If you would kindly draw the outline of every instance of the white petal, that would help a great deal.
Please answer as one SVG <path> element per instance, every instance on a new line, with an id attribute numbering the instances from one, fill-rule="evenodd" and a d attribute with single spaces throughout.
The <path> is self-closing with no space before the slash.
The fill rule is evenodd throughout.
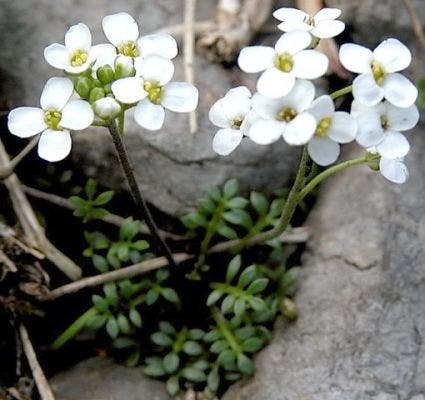
<path id="1" fill-rule="evenodd" d="M 248 135 L 252 141 L 258 144 L 263 145 L 268 145 L 275 142 L 281 138 L 284 129 L 286 124 L 283 122 L 272 120 L 258 119 L 251 127 Z"/>
<path id="2" fill-rule="evenodd" d="M 404 135 L 398 132 L 392 131 L 387 131 L 382 142 L 375 147 L 381 156 L 386 158 L 393 159 L 403 157 L 409 152 L 410 146 L 407 140 Z"/>
<path id="3" fill-rule="evenodd" d="M 114 66 L 115 68 L 115 72 L 119 70 L 120 74 L 120 76 L 125 77 L 129 77 L 134 76 L 134 74 L 136 67 L 136 63 L 137 61 L 142 59 L 143 58 L 139 57 L 134 58 L 120 54 L 116 57 Z M 135 76 L 141 76 L 136 73 Z"/>
<path id="4" fill-rule="evenodd" d="M 83 50 L 87 52 L 91 49 L 92 38 L 90 30 L 87 25 L 83 23 L 79 23 L 79 24 L 71 26 L 67 32 L 65 36 L 65 46 L 72 52 L 79 50 Z"/>
<path id="5" fill-rule="evenodd" d="M 418 96 L 418 90 L 414 84 L 407 78 L 399 73 L 390 73 L 386 78 L 383 87 L 385 94 L 385 98 L 391 103 L 395 106 L 405 108 L 409 107 L 414 104 Z"/>
<path id="6" fill-rule="evenodd" d="M 232 129 L 228 128 L 226 129 L 220 129 L 214 137 L 212 146 L 214 151 L 220 155 L 224 156 L 228 155 L 235 150 L 242 140 L 243 136 L 240 130 Z"/>
<path id="7" fill-rule="evenodd" d="M 259 93 L 266 97 L 271 98 L 278 98 L 287 95 L 291 91 L 294 86 L 295 82 L 295 76 L 292 74 L 283 72 L 278 69 L 273 67 L 266 70 L 260 77 L 257 82 L 257 89 Z"/>
<path id="8" fill-rule="evenodd" d="M 164 108 L 160 105 L 154 104 L 147 99 L 144 99 L 138 103 L 134 113 L 134 117 L 137 123 L 144 128 L 152 131 L 160 129 L 163 125 L 165 117 L 165 112 Z"/>
<path id="9" fill-rule="evenodd" d="M 311 34 L 319 38 L 323 39 L 332 38 L 338 35 L 344 31 L 345 27 L 344 22 L 337 20 L 332 20 L 328 21 L 321 21 L 311 30 Z"/>
<path id="10" fill-rule="evenodd" d="M 41 132 L 47 128 L 47 126 L 44 120 L 44 112 L 42 109 L 33 107 L 20 107 L 12 110 L 8 115 L 8 129 L 12 134 L 21 138 L 25 138 L 33 136 Z"/>
<path id="11" fill-rule="evenodd" d="M 120 104 L 112 97 L 105 97 L 98 100 L 93 103 L 93 109 L 97 115 L 103 119 L 110 119 L 114 118 L 118 115 L 121 110 Z"/>
<path id="12" fill-rule="evenodd" d="M 337 8 L 324 8 L 319 11 L 319 12 L 315 14 L 314 19 L 316 23 L 320 21 L 329 20 L 334 20 L 338 18 L 341 14 L 341 10 Z"/>
<path id="13" fill-rule="evenodd" d="M 78 66 L 74 66 L 70 65 L 65 68 L 65 72 L 72 74 L 80 74 L 85 71 L 89 69 L 90 67 L 95 61 L 94 53 L 90 52 L 89 50 L 87 61 L 83 64 Z"/>
<path id="14" fill-rule="evenodd" d="M 306 13 L 298 9 L 294 8 L 281 8 L 273 12 L 273 16 L 277 19 L 281 21 L 286 21 L 290 20 L 297 21 L 303 21 L 304 19 L 310 17 Z"/>
<path id="15" fill-rule="evenodd" d="M 94 119 L 94 113 L 91 106 L 87 101 L 81 100 L 70 100 L 65 106 L 62 111 L 62 117 L 60 122 L 60 126 L 72 130 L 81 130 L 85 129 L 91 125 Z"/>
<path id="16" fill-rule="evenodd" d="M 142 57 L 145 57 L 149 55 L 158 55 L 167 58 L 172 59 L 176 57 L 178 52 L 177 43 L 175 39 L 171 36 L 167 34 L 161 33 L 159 34 L 153 34 L 142 37 L 137 41 L 139 51 Z"/>
<path id="17" fill-rule="evenodd" d="M 371 111 L 375 112 L 379 115 L 381 113 L 381 109 L 380 104 L 382 103 L 377 103 L 379 104 L 372 107 L 368 106 L 367 106 L 355 100 L 354 99 L 351 105 L 351 115 L 355 118 L 367 112 L 371 112 Z"/>
<path id="18" fill-rule="evenodd" d="M 310 46 L 312 38 L 310 34 L 306 32 L 298 31 L 292 31 L 282 35 L 278 40 L 275 45 L 275 49 L 278 54 L 287 53 L 294 55 L 302 50 L 303 50 Z"/>
<path id="19" fill-rule="evenodd" d="M 315 117 L 317 121 L 323 118 L 328 117 L 332 117 L 335 111 L 334 103 L 330 96 L 326 95 L 322 95 L 313 101 L 308 111 L 311 114 Z"/>
<path id="20" fill-rule="evenodd" d="M 194 86 L 188 83 L 182 82 L 171 82 L 164 87 L 164 92 L 163 97 L 161 103 L 164 107 L 172 111 L 180 113 L 189 112 L 194 111 L 198 105 L 199 95 L 198 89 Z"/>
<path id="21" fill-rule="evenodd" d="M 102 23 L 103 30 L 105 34 L 108 39 L 113 45 L 117 47 L 121 44 L 131 41 L 135 42 L 138 38 L 139 34 L 138 26 L 136 22 L 132 16 L 127 13 L 122 12 L 117 14 L 109 15 L 104 17 Z"/>
<path id="22" fill-rule="evenodd" d="M 400 184 L 404 183 L 408 180 L 409 174 L 408 170 L 406 166 L 402 161 L 389 159 L 381 158 L 380 163 L 380 169 L 381 173 L 385 178 L 394 183 Z"/>
<path id="23" fill-rule="evenodd" d="M 282 103 L 285 103 L 293 108 L 299 113 L 305 110 L 310 107 L 314 98 L 315 94 L 315 87 L 313 83 L 307 80 L 298 79 L 295 83 L 294 87 L 284 99 L 282 99 Z"/>
<path id="24" fill-rule="evenodd" d="M 352 72 L 361 74 L 371 72 L 371 65 L 373 58 L 372 51 L 362 46 L 357 45 L 352 43 L 348 43 L 341 46 L 339 53 L 339 57 L 342 64 L 346 69 Z"/>
<path id="25" fill-rule="evenodd" d="M 93 56 L 96 60 L 92 67 L 93 71 L 97 71 L 98 68 L 105 65 L 110 65 L 113 69 L 115 64 L 115 60 L 117 57 L 117 53 L 115 47 L 111 44 L 100 44 L 92 47 L 91 50 Z"/>
<path id="26" fill-rule="evenodd" d="M 48 64 L 49 64 L 55 68 L 63 70 L 70 65 L 71 56 L 68 49 L 62 44 L 54 43 L 44 49 L 44 57 Z"/>
<path id="27" fill-rule="evenodd" d="M 135 103 L 143 99 L 147 96 L 147 92 L 144 89 L 144 82 L 142 78 L 138 77 L 129 77 L 127 78 L 120 79 L 112 83 L 111 89 L 116 99 L 125 104 L 130 104 Z"/>
<path id="28" fill-rule="evenodd" d="M 341 143 L 348 143 L 352 141 L 356 138 L 357 130 L 357 124 L 353 117 L 349 114 L 345 112 L 341 112 L 337 111 L 333 116 L 331 125 L 327 133 L 330 139 L 336 142 Z"/>
<path id="29" fill-rule="evenodd" d="M 382 100 L 384 96 L 384 91 L 381 87 L 377 85 L 373 76 L 370 72 L 369 74 L 363 74 L 356 77 L 353 82 L 353 95 L 355 100 L 367 106 L 374 106 Z"/>
<path id="30" fill-rule="evenodd" d="M 155 55 L 152 55 L 145 58 L 141 68 L 139 66 L 138 68 L 141 74 L 145 81 L 155 82 L 162 86 L 169 82 L 172 78 L 174 73 L 174 64 L 170 59 Z"/>
<path id="31" fill-rule="evenodd" d="M 381 125 L 380 113 L 373 112 L 366 112 L 361 114 L 356 117 L 358 126 L 358 131 L 357 135 L 356 140 L 361 146 L 367 148 L 378 145 L 384 138 L 386 134 Z"/>
<path id="32" fill-rule="evenodd" d="M 382 63 L 386 72 L 389 73 L 400 71 L 405 69 L 411 64 L 412 56 L 410 50 L 403 44 L 399 40 L 390 38 L 391 39 L 384 40 L 373 52 L 374 59 Z"/>
<path id="33" fill-rule="evenodd" d="M 291 122 L 287 123 L 284 131 L 283 136 L 286 142 L 291 145 L 302 145 L 307 143 L 312 137 L 316 129 L 316 120 L 310 113 L 304 112 L 295 117 Z"/>
<path id="34" fill-rule="evenodd" d="M 284 98 L 275 99 L 271 99 L 264 96 L 257 92 L 254 95 L 252 99 L 252 106 L 255 111 L 261 118 L 266 119 L 275 119 L 277 114 L 281 110 L 283 106 Z"/>
<path id="35" fill-rule="evenodd" d="M 61 111 L 70 98 L 72 94 L 74 89 L 73 84 L 71 80 L 67 78 L 53 77 L 47 81 L 45 86 L 41 95 L 40 102 L 42 109 L 46 110 L 53 109 L 57 111 Z"/>
<path id="36" fill-rule="evenodd" d="M 71 150 L 72 143 L 71 138 L 69 131 L 65 130 L 61 131 L 48 129 L 43 132 L 40 138 L 38 145 L 38 155 L 45 160 L 52 162 L 60 161 L 67 157 Z"/>
<path id="37" fill-rule="evenodd" d="M 388 122 L 391 129 L 397 131 L 404 131 L 409 130 L 416 126 L 419 120 L 420 115 L 418 109 L 415 104 L 407 108 L 402 108 L 396 107 L 386 101 L 385 107 L 386 109 L 386 115 Z"/>
<path id="38" fill-rule="evenodd" d="M 306 23 L 302 21 L 289 20 L 287 21 L 282 22 L 278 25 L 278 29 L 286 33 L 298 31 L 303 32 L 310 32 L 313 28 L 313 26 Z"/>
<path id="39" fill-rule="evenodd" d="M 249 136 L 252 125 L 257 122 L 260 118 L 259 114 L 254 110 L 251 110 L 245 117 L 240 127 L 240 130 L 244 136 Z"/>
<path id="40" fill-rule="evenodd" d="M 314 50 L 304 50 L 293 56 L 294 64 L 292 72 L 297 78 L 306 79 L 315 79 L 320 77 L 324 75 L 328 69 L 329 61 L 326 55 L 318 51 Z"/>
<path id="41" fill-rule="evenodd" d="M 274 49 L 272 47 L 260 46 L 250 46 L 242 49 L 239 55 L 238 60 L 239 67 L 245 72 L 250 73 L 254 73 L 266 70 L 274 65 L 275 53 Z"/>
<path id="42" fill-rule="evenodd" d="M 340 152 L 340 145 L 334 141 L 327 137 L 319 138 L 314 137 L 308 142 L 307 146 L 309 155 L 315 163 L 321 166 L 326 166 L 331 164 L 335 162 L 339 156 Z"/>

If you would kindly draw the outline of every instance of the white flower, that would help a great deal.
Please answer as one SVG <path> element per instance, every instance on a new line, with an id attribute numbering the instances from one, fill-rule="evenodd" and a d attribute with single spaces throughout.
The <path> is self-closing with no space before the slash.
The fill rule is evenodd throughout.
<path id="1" fill-rule="evenodd" d="M 388 159 L 383 157 L 381 157 L 379 165 L 381 174 L 387 179 L 393 183 L 402 184 L 406 182 L 409 177 L 409 173 L 408 169 L 404 163 L 403 158 L 392 159 Z"/>
<path id="2" fill-rule="evenodd" d="M 54 43 L 44 49 L 44 57 L 49 64 L 55 68 L 63 70 L 68 73 L 75 74 L 79 74 L 87 70 L 96 61 L 96 56 L 91 46 L 92 40 L 91 34 L 89 29 L 84 23 L 79 23 L 79 24 L 72 26 L 67 32 L 65 36 L 65 45 Z"/>
<path id="3" fill-rule="evenodd" d="M 235 150 L 237 146 L 241 143 L 243 136 L 248 134 L 250 128 L 256 115 L 252 110 L 251 105 L 251 93 L 248 88 L 241 86 L 229 90 L 224 97 L 218 100 L 211 108 L 209 112 L 209 119 L 214 125 L 220 128 L 214 137 L 213 142 L 213 150 L 220 155 L 228 155 Z"/>
<path id="4" fill-rule="evenodd" d="M 41 108 L 29 107 L 22 107 L 14 109 L 9 113 L 8 120 L 8 127 L 11 133 L 19 137 L 24 138 L 30 137 L 42 132 L 38 145 L 38 153 L 40 157 L 48 161 L 59 161 L 63 159 L 70 153 L 71 147 L 71 141 L 70 130 L 82 130 L 88 127 L 92 124 L 94 117 L 93 111 L 89 103 L 83 100 L 71 100 L 73 89 L 73 84 L 71 80 L 66 78 L 55 78 L 48 79 L 41 95 L 40 102 Z"/>
<path id="5" fill-rule="evenodd" d="M 170 59 L 159 56 L 153 55 L 146 58 L 143 69 L 143 77 L 130 77 L 118 80 L 112 83 L 111 89 L 116 99 L 122 103 L 127 104 L 131 104 L 138 103 L 134 114 L 136 122 L 141 126 L 149 130 L 157 130 L 161 128 L 164 122 L 165 114 L 164 108 L 180 113 L 193 111 L 197 107 L 199 94 L 197 89 L 194 86 L 184 82 L 170 82 L 174 72 L 174 65 Z"/>
<path id="6" fill-rule="evenodd" d="M 316 127 L 316 120 L 313 115 L 306 111 L 310 106 L 314 98 L 315 92 L 314 86 L 311 82 L 304 80 L 297 80 L 293 89 L 288 95 L 279 99 L 269 99 L 257 93 L 253 97 L 252 101 L 254 111 L 259 115 L 260 119 L 253 123 L 250 129 L 249 134 L 250 139 L 259 144 L 265 145 L 273 143 L 283 136 L 284 140 L 291 145 L 301 145 L 307 143 L 314 134 Z"/>
<path id="7" fill-rule="evenodd" d="M 308 152 L 313 161 L 322 166 L 326 166 L 331 164 L 336 161 L 340 153 L 340 143 L 349 143 L 355 139 L 357 131 L 357 125 L 354 119 L 347 112 L 335 112 L 335 106 L 330 96 L 325 95 L 316 99 L 308 110 L 309 113 L 314 116 L 317 122 L 316 130 L 314 135 L 308 143 Z"/>
<path id="8" fill-rule="evenodd" d="M 108 96 L 98 100 L 94 102 L 92 106 L 94 111 L 100 118 L 109 120 L 115 118 L 121 111 L 121 105 L 112 97 Z"/>
<path id="9" fill-rule="evenodd" d="M 375 147 L 377 152 L 384 158 L 394 159 L 403 157 L 408 153 L 410 146 L 406 138 L 401 132 L 412 129 L 418 122 L 419 118 L 419 113 L 417 107 L 413 105 L 407 108 L 398 108 L 386 101 L 372 107 L 367 107 L 353 100 L 351 113 L 356 119 L 358 123 L 358 134 L 356 139 L 359 144 L 366 148 Z"/>
<path id="10" fill-rule="evenodd" d="M 336 20 L 341 14 L 341 10 L 334 8 L 323 8 L 318 13 L 313 16 L 311 16 L 301 10 L 293 8 L 280 8 L 273 13 L 273 16 L 277 19 L 284 22 L 278 25 L 279 29 L 286 32 L 296 31 L 296 30 L 309 32 L 314 36 L 321 39 L 331 38 L 337 36 L 345 29 L 345 25 L 342 21 Z"/>
<path id="11" fill-rule="evenodd" d="M 307 79 L 315 79 L 325 74 L 327 70 L 329 61 L 325 55 L 315 50 L 306 50 L 311 44 L 311 35 L 306 32 L 294 31 L 282 35 L 275 45 L 275 48 L 264 46 L 254 46 L 243 48 L 239 56 L 238 61 L 240 67 L 244 72 L 253 73 L 264 71 L 257 82 L 257 89 L 259 93 L 268 98 L 278 98 L 287 95 L 294 86 L 296 78 Z"/>
<path id="12" fill-rule="evenodd" d="M 415 102 L 418 95 L 418 90 L 408 79 L 398 72 L 404 70 L 410 65 L 412 57 L 408 48 L 396 39 L 387 39 L 380 44 L 373 52 L 367 48 L 351 43 L 342 45 L 339 54 L 341 62 L 345 68 L 355 73 L 361 74 L 353 80 L 353 95 L 356 100 L 365 105 L 370 106 L 376 105 L 384 98 L 396 106 L 404 108 L 411 106 Z"/>

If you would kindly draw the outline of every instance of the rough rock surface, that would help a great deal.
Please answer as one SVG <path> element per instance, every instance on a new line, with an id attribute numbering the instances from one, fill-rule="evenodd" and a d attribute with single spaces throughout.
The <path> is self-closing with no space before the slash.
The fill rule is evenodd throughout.
<path id="1" fill-rule="evenodd" d="M 304 257 L 301 282 L 297 297 L 300 318 L 293 326 L 278 323 L 273 341 L 256 359 L 257 373 L 253 379 L 228 391 L 223 400 L 416 400 L 425 399 L 425 265 L 425 204 L 423 200 L 425 159 L 423 151 L 425 145 L 424 128 L 412 133 L 412 152 L 407 161 L 411 169 L 411 180 L 403 186 L 393 185 L 364 167 L 357 167 L 331 179 L 320 193 L 319 201 L 309 219 L 307 224 L 315 234 Z"/>
<path id="2" fill-rule="evenodd" d="M 209 184 L 220 184 L 230 178 L 240 179 L 243 189 L 272 190 L 281 186 L 291 175 L 299 153 L 282 142 L 272 146 L 259 146 L 247 141 L 229 157 L 219 157 L 212 150 L 212 140 L 215 129 L 208 120 L 208 111 L 211 105 L 231 87 L 242 84 L 254 87 L 255 76 L 241 73 L 238 68 L 225 68 L 197 57 L 195 64 L 197 85 L 200 91 L 199 130 L 196 135 L 190 135 L 187 115 L 167 114 L 165 128 L 159 132 L 144 131 L 128 118 L 128 128 L 127 143 L 138 179 L 148 200 L 165 212 L 177 214 L 192 206 Z M 101 28 L 101 17 L 107 14 L 124 10 L 129 12 L 139 21 L 142 33 L 148 33 L 165 26 L 181 23 L 183 16 L 183 0 L 139 0 L 123 1 L 101 0 L 85 1 L 67 0 L 56 2 L 45 0 L 38 1 L 35 9 L 31 0 L 22 0 L 15 2 L 0 0 L 0 29 L 3 44 L 0 50 L 1 70 L 0 96 L 14 100 L 14 105 L 29 104 L 38 104 L 40 91 L 49 76 L 60 73 L 45 63 L 42 55 L 44 47 L 53 42 L 62 42 L 66 27 L 80 21 L 91 27 L 95 43 L 105 42 Z M 105 128 L 98 128 L 91 132 L 86 131 L 75 135 L 73 157 L 77 166 L 81 167 L 87 174 L 97 177 L 101 182 L 114 188 L 126 187 Z M 216 0 L 205 0 L 197 4 L 197 20 L 208 18 L 216 4 Z M 181 56 L 177 60 L 176 79 L 183 79 Z"/>
<path id="3" fill-rule="evenodd" d="M 126 368 L 116 364 L 111 360 L 98 357 L 87 360 L 78 364 L 71 369 L 56 376 L 50 381 L 57 400 L 167 400 L 171 399 L 166 393 L 164 384 L 158 381 L 146 378 L 138 368 Z"/>

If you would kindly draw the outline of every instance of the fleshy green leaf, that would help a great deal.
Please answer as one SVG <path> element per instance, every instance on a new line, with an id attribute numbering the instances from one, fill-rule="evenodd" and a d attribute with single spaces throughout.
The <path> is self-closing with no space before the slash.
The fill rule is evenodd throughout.
<path id="1" fill-rule="evenodd" d="M 225 224 L 223 223 L 218 227 L 217 232 L 222 236 L 230 240 L 237 239 L 238 236 L 237 235 L 236 231 Z"/>
<path id="2" fill-rule="evenodd" d="M 167 300 L 172 303 L 179 303 L 180 301 L 179 297 L 177 293 L 174 289 L 170 288 L 162 288 L 161 293 L 162 296 Z"/>
<path id="3" fill-rule="evenodd" d="M 236 179 L 229 179 L 225 184 L 223 190 L 223 194 L 226 199 L 230 199 L 236 195 L 239 189 L 239 185 Z"/>
<path id="4" fill-rule="evenodd" d="M 135 326 L 139 328 L 143 327 L 142 326 L 142 318 L 139 312 L 134 308 L 132 308 L 129 313 L 129 316 L 130 320 L 133 324 Z"/>
<path id="5" fill-rule="evenodd" d="M 179 393 L 180 389 L 178 377 L 174 376 L 173 376 L 169 378 L 166 383 L 166 389 L 169 395 L 173 397 L 175 396 Z"/>
<path id="6" fill-rule="evenodd" d="M 176 332 L 176 331 L 172 324 L 166 321 L 160 321 L 159 324 L 159 329 L 166 334 L 170 336 L 175 334 Z"/>
<path id="7" fill-rule="evenodd" d="M 199 383 L 204 382 L 208 379 L 207 378 L 206 374 L 202 371 L 198 369 L 192 367 L 188 367 L 182 370 L 182 376 L 188 380 L 192 382 Z"/>
<path id="8" fill-rule="evenodd" d="M 172 346 L 173 342 L 173 340 L 166 334 L 162 332 L 156 332 L 152 334 L 151 337 L 152 342 L 153 342 L 159 346 L 163 347 L 167 347 Z"/>
<path id="9" fill-rule="evenodd" d="M 223 214 L 223 218 L 228 222 L 238 226 L 242 226 L 243 227 L 249 231 L 252 227 L 253 226 L 253 222 L 249 214 L 244 210 L 240 209 L 238 209 L 234 210 L 228 211 Z"/>
<path id="10" fill-rule="evenodd" d="M 183 347 L 183 351 L 187 354 L 193 356 L 194 356 L 198 355 L 202 353 L 202 348 L 197 342 L 193 341 L 188 341 L 184 343 Z"/>
<path id="11" fill-rule="evenodd" d="M 245 304 L 245 299 L 241 298 L 240 298 L 235 301 L 235 303 L 233 309 L 236 316 L 240 316 L 245 312 L 246 302 Z"/>
<path id="12" fill-rule="evenodd" d="M 114 195 L 114 192 L 112 191 L 106 191 L 97 196 L 97 197 L 93 202 L 93 203 L 95 206 L 99 206 L 107 204 L 109 202 L 110 202 Z"/>
<path id="13" fill-rule="evenodd" d="M 226 282 L 229 283 L 232 281 L 239 271 L 241 266 L 241 256 L 237 255 L 229 263 L 226 275 Z"/>
<path id="14" fill-rule="evenodd" d="M 220 298 L 222 296 L 222 292 L 219 290 L 215 290 L 211 292 L 207 299 L 207 306 L 211 306 L 215 304 Z"/>
<path id="15" fill-rule="evenodd" d="M 267 287 L 269 280 L 270 279 L 264 278 L 259 278 L 261 279 L 257 279 L 250 284 L 247 290 L 248 293 L 251 294 L 256 294 L 261 292 Z"/>
<path id="16" fill-rule="evenodd" d="M 210 391 L 214 393 L 216 393 L 218 389 L 220 383 L 220 379 L 217 368 L 213 368 L 215 369 L 212 369 L 208 376 L 207 380 L 207 384 Z"/>
<path id="17" fill-rule="evenodd" d="M 237 364 L 239 371 L 243 373 L 245 375 L 252 375 L 254 371 L 254 366 L 252 362 L 246 355 L 242 354 L 238 354 L 237 359 Z"/>
<path id="18" fill-rule="evenodd" d="M 257 273 L 256 266 L 254 265 L 252 265 L 248 267 L 241 273 L 237 285 L 238 288 L 243 288 L 249 284 L 255 279 Z"/>
<path id="19" fill-rule="evenodd" d="M 178 368 L 180 363 L 180 361 L 179 356 L 175 353 L 169 353 L 164 357 L 163 362 L 163 367 L 166 372 L 170 374 L 174 373 Z"/>
<path id="20" fill-rule="evenodd" d="M 254 353 L 260 350 L 263 346 L 263 341 L 259 338 L 253 337 L 248 339 L 242 343 L 242 348 L 244 352 L 253 353 Z"/>
<path id="21" fill-rule="evenodd" d="M 115 318 L 116 317 L 110 316 L 108 319 L 106 326 L 106 330 L 109 335 L 112 339 L 116 339 L 120 331 L 119 328 L 118 324 Z"/>
<path id="22" fill-rule="evenodd" d="M 214 200 L 215 202 L 219 202 L 221 199 L 221 193 L 219 188 L 215 186 L 211 186 L 207 188 L 207 192 L 210 198 Z"/>
<path id="23" fill-rule="evenodd" d="M 258 214 L 263 217 L 266 215 L 269 207 L 269 204 L 266 198 L 263 194 L 256 192 L 251 192 L 250 196 L 250 200 L 253 207 Z"/>
<path id="24" fill-rule="evenodd" d="M 230 294 L 224 298 L 224 299 L 221 305 L 221 312 L 224 314 L 228 314 L 226 313 L 230 312 L 233 307 L 236 300 L 234 296 Z"/>
<path id="25" fill-rule="evenodd" d="M 201 227 L 205 227 L 208 223 L 204 216 L 198 213 L 192 213 L 187 215 L 186 215 L 181 218 L 182 223 L 189 229 L 195 229 Z"/>

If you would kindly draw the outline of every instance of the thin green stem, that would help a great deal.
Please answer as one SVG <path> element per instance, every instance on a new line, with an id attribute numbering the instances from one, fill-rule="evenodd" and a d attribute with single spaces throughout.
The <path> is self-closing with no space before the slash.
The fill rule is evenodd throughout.
<path id="1" fill-rule="evenodd" d="M 111 124 L 109 123 L 111 122 L 107 121 L 96 120 L 92 122 L 92 126 L 108 127 Z"/>
<path id="2" fill-rule="evenodd" d="M 119 160 L 124 173 L 134 201 L 137 207 L 138 218 L 145 221 L 155 241 L 158 248 L 166 257 L 171 267 L 177 267 L 171 252 L 165 241 L 161 239 L 158 229 L 138 186 L 127 152 L 120 133 L 115 122 L 112 122 L 108 127 L 112 137 Z"/>
<path id="3" fill-rule="evenodd" d="M 232 333 L 227 326 L 225 319 L 222 315 L 217 308 L 218 307 L 213 306 L 212 308 L 211 306 L 211 312 L 214 319 L 219 329 L 228 343 L 237 354 L 243 353 L 243 352 Z"/>
<path id="4" fill-rule="evenodd" d="M 353 88 L 353 85 L 350 85 L 346 87 L 336 91 L 330 94 L 331 99 L 334 100 L 338 98 L 347 94 L 351 93 Z"/>
<path id="5" fill-rule="evenodd" d="M 124 135 L 124 130 L 125 116 L 124 111 L 121 111 L 118 116 L 118 130 L 121 136 L 122 139 Z"/>
<path id="6" fill-rule="evenodd" d="M 368 155 L 355 159 L 350 160 L 333 166 L 327 169 L 312 179 L 301 191 L 298 196 L 297 200 L 298 202 L 305 198 L 314 188 L 324 180 L 332 175 L 342 171 L 353 166 L 359 165 L 367 162 L 371 161 L 370 156 L 371 155 Z"/>
<path id="7" fill-rule="evenodd" d="M 230 286 L 226 284 L 217 282 L 214 282 L 209 285 L 213 289 L 219 290 L 224 293 L 231 294 L 237 297 L 248 298 L 252 297 L 245 292 L 245 291 L 234 286 Z"/>

